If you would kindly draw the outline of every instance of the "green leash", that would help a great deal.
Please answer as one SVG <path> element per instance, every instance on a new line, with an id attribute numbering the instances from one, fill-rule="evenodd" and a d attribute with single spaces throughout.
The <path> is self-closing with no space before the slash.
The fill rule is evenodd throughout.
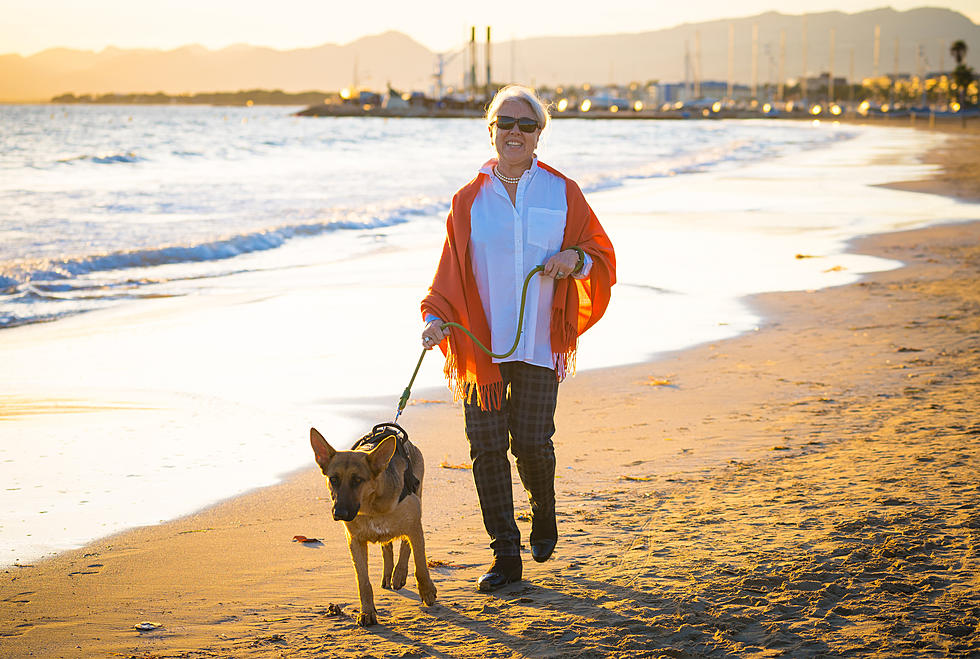
<path id="1" fill-rule="evenodd" d="M 501 354 L 493 353 L 463 325 L 453 322 L 448 322 L 441 325 L 441 329 L 455 327 L 460 329 L 468 335 L 479 348 L 493 358 L 506 358 L 516 351 L 523 331 L 524 313 L 527 290 L 532 276 L 544 269 L 544 265 L 538 265 L 529 272 L 524 280 L 521 298 L 518 327 L 514 342 L 510 350 Z M 424 348 L 419 358 L 408 385 L 404 390 L 398 404 L 394 420 L 396 422 L 407 404 L 410 396 L 411 390 L 422 362 L 429 349 Z"/>

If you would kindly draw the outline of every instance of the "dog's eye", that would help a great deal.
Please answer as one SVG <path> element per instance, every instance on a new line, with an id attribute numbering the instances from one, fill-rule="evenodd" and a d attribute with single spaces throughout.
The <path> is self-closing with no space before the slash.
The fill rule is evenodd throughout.
<path id="1" fill-rule="evenodd" d="M 331 485 L 335 487 L 339 487 L 340 483 L 340 478 L 336 476 L 332 476 L 328 478 Z"/>
<path id="2" fill-rule="evenodd" d="M 357 476 L 352 476 L 350 481 L 352 487 L 356 487 L 360 485 L 363 481 L 364 480 Z"/>

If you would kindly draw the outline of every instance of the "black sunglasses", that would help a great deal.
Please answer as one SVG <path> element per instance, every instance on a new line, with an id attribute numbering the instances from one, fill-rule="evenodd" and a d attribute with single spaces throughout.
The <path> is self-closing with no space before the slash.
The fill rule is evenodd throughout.
<path id="1" fill-rule="evenodd" d="M 539 128 L 537 121 L 528 117 L 523 117 L 519 119 L 504 115 L 498 115 L 493 122 L 499 130 L 511 130 L 516 124 L 523 133 L 532 133 Z"/>

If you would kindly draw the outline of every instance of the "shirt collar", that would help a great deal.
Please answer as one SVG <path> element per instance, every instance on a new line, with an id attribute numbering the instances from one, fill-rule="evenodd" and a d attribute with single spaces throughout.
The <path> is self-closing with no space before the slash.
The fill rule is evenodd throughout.
<path id="1" fill-rule="evenodd" d="M 481 168 L 479 172 L 487 175 L 493 178 L 493 167 L 497 164 L 498 160 L 495 158 L 490 158 Z M 536 155 L 533 155 L 531 167 L 529 168 L 528 172 L 532 175 L 538 170 L 538 159 Z"/>

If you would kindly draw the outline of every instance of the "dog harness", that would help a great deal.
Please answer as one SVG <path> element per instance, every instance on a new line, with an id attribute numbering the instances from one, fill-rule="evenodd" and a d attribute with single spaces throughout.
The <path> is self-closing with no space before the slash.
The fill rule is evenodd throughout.
<path id="1" fill-rule="evenodd" d="M 407 432 L 396 423 L 379 423 L 373 427 L 372 431 L 360 439 L 352 446 L 351 450 L 365 449 L 372 450 L 390 436 L 395 436 L 396 446 L 395 454 L 399 455 L 406 461 L 406 466 L 403 481 L 403 488 L 399 498 L 399 503 L 410 494 L 417 493 L 420 485 L 412 469 L 412 462 L 405 445 L 408 440 Z"/>

